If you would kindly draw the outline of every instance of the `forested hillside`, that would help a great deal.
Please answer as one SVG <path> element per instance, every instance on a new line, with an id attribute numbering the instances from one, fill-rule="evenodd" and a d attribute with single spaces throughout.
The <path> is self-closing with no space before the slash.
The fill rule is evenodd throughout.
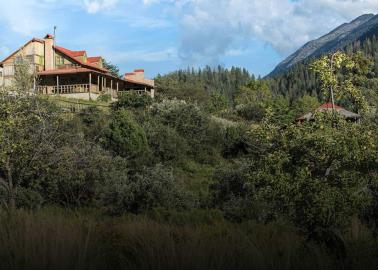
<path id="1" fill-rule="evenodd" d="M 203 69 L 193 69 L 181 70 L 162 76 L 161 75 L 157 76 L 156 81 L 159 93 L 160 93 L 167 97 L 189 100 L 189 99 L 204 102 L 208 102 L 212 94 L 220 94 L 225 97 L 230 102 L 237 90 L 242 86 L 255 79 L 254 75 L 252 75 L 245 69 L 234 67 L 230 69 L 226 69 L 220 66 L 216 68 L 206 67 Z"/>
<path id="2" fill-rule="evenodd" d="M 266 78 L 269 83 L 271 88 L 274 93 L 282 94 L 292 99 L 307 94 L 319 96 L 320 94 L 319 89 L 319 85 L 314 72 L 309 68 L 309 64 L 315 59 L 309 59 L 305 61 L 295 65 L 287 71 L 276 76 Z M 348 54 L 352 55 L 358 52 L 362 52 L 364 56 L 368 58 L 374 64 L 370 71 L 372 73 L 367 77 L 371 80 L 366 87 L 376 89 L 377 83 L 375 78 L 378 73 L 378 39 L 375 35 L 370 37 L 364 37 L 360 40 L 354 42 L 343 48 L 342 50 Z"/>
<path id="3" fill-rule="evenodd" d="M 313 80 L 317 96 L 304 95 L 296 88 L 301 79 L 286 92 L 277 90 L 266 80 L 255 78 L 243 69 L 212 69 L 180 71 L 157 77 L 157 95 L 155 99 L 134 93 L 123 93 L 115 103 L 95 104 L 77 113 L 68 113 L 60 108 L 55 99 L 29 92 L 35 79 L 28 66 L 18 65 L 14 84 L 0 92 L 0 269 L 215 269 L 376 269 L 378 238 L 378 139 L 376 67 L 360 53 L 349 55 L 337 53 L 332 70 L 327 55 L 310 64 L 311 71 L 302 68 L 303 76 Z M 348 121 L 337 113 L 315 113 L 312 120 L 298 125 L 295 120 L 299 116 L 313 110 L 329 98 L 331 85 L 337 103 L 361 115 L 360 121 Z"/>

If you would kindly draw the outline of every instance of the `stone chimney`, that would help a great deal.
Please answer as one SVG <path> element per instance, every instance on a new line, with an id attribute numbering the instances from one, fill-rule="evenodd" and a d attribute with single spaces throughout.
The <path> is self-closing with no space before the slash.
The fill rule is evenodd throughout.
<path id="1" fill-rule="evenodd" d="M 144 69 L 137 69 L 135 70 L 134 71 L 135 76 L 134 74 L 134 76 L 136 79 L 143 80 L 144 78 Z"/>
<path id="2" fill-rule="evenodd" d="M 44 39 L 44 47 L 45 65 L 45 69 L 46 71 L 55 69 L 54 64 L 54 48 L 53 50 L 54 42 L 54 38 L 51 34 L 47 34 Z"/>

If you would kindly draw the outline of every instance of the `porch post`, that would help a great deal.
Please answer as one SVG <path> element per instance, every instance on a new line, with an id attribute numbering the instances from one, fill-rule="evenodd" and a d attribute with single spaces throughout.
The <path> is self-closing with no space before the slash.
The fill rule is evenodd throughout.
<path id="1" fill-rule="evenodd" d="M 110 96 L 112 94 L 113 90 L 113 81 L 111 78 L 110 91 Z"/>
<path id="2" fill-rule="evenodd" d="M 107 82 L 106 77 L 104 77 L 104 81 L 105 89 L 107 89 Z"/>
<path id="3" fill-rule="evenodd" d="M 89 95 L 89 100 L 91 100 L 91 90 L 92 76 L 90 72 L 89 75 L 89 87 L 88 91 Z"/>
<path id="4" fill-rule="evenodd" d="M 57 84 L 57 92 L 56 90 L 57 93 L 55 94 L 60 94 L 59 87 L 59 77 L 57 74 L 56 78 Z"/>
<path id="5" fill-rule="evenodd" d="M 98 74 L 97 78 L 97 82 L 98 92 L 100 92 L 100 77 Z"/>

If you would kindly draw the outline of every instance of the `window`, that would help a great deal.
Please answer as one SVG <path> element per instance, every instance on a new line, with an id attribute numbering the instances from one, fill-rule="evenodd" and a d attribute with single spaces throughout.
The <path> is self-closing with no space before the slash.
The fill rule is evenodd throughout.
<path id="1" fill-rule="evenodd" d="M 40 65 L 44 65 L 44 57 L 39 55 L 37 55 L 37 63 Z"/>
<path id="2" fill-rule="evenodd" d="M 64 63 L 64 58 L 59 55 L 56 55 L 55 62 L 57 67 L 58 66 L 65 64 Z"/>
<path id="3" fill-rule="evenodd" d="M 20 64 L 25 61 L 30 64 L 33 64 L 34 62 L 34 55 L 29 55 L 25 56 L 19 55 L 20 56 L 16 56 L 14 61 L 16 65 L 17 64 Z"/>
<path id="4" fill-rule="evenodd" d="M 13 76 L 14 74 L 14 66 L 5 66 L 3 70 L 4 77 L 5 76 Z"/>
<path id="5" fill-rule="evenodd" d="M 33 64 L 34 62 L 34 56 L 32 55 L 28 55 L 26 56 L 26 60 L 29 64 Z"/>
<path id="6" fill-rule="evenodd" d="M 21 56 L 16 56 L 14 62 L 16 63 L 14 64 L 18 64 L 22 63 L 23 59 L 23 57 Z"/>

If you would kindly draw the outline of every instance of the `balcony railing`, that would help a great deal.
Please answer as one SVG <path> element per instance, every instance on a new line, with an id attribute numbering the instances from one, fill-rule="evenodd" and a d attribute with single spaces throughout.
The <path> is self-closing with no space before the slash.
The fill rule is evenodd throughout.
<path id="1" fill-rule="evenodd" d="M 73 85 L 69 85 L 49 86 L 37 86 L 37 92 L 44 94 L 65 94 L 80 93 L 84 93 L 89 92 L 89 89 L 90 85 L 88 84 L 74 84 Z"/>
<path id="2" fill-rule="evenodd" d="M 100 89 L 103 91 L 99 91 L 98 85 L 92 85 L 92 87 L 88 84 L 72 84 L 70 85 L 47 86 L 40 85 L 36 87 L 36 91 L 41 94 L 50 95 L 72 94 L 81 93 L 88 93 L 91 89 L 91 93 L 98 94 L 105 93 L 111 95 L 112 98 L 117 99 L 120 93 L 125 92 L 133 92 L 141 95 L 144 94 L 151 95 L 149 96 L 153 97 L 153 90 L 150 91 L 146 90 L 138 90 L 130 89 L 122 91 L 118 91 L 115 89 L 104 87 Z"/>
<path id="3" fill-rule="evenodd" d="M 89 84 L 75 84 L 73 85 L 64 85 L 54 86 L 52 89 L 52 93 L 55 94 L 63 94 L 80 93 L 84 93 L 89 92 Z"/>

